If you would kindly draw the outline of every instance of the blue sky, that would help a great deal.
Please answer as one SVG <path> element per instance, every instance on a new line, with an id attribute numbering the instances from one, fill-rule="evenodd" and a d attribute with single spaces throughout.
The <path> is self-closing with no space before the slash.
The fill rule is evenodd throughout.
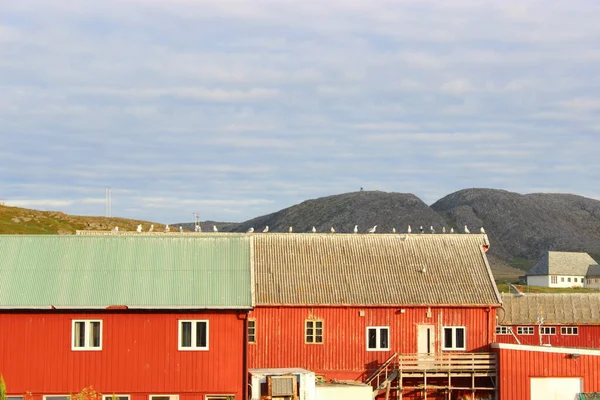
<path id="1" fill-rule="evenodd" d="M 0 199 L 10 205 L 91 215 L 104 215 L 104 188 L 112 187 L 112 215 L 168 223 L 192 220 L 194 211 L 203 219 L 240 221 L 320 196 L 359 190 L 377 190 L 413 193 L 428 203 L 461 188 L 488 187 L 521 192 L 567 192 L 600 199 L 600 1 L 403 1 L 171 0 L 22 0 L 0 2 Z"/>

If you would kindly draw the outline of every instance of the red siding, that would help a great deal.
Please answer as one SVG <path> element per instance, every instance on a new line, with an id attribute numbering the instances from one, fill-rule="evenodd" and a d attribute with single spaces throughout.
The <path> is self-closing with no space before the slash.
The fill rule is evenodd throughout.
<path id="1" fill-rule="evenodd" d="M 512 328 L 515 335 L 523 345 L 545 345 L 549 344 L 555 347 L 571 347 L 594 348 L 600 348 L 600 325 L 586 325 L 578 326 L 578 335 L 561 335 L 561 325 L 543 325 L 548 327 L 552 326 L 556 327 L 556 335 L 541 335 L 542 340 L 540 343 L 540 338 L 538 326 L 534 326 L 534 335 L 517 335 L 517 326 L 513 326 Z M 513 335 L 496 335 L 496 341 L 500 343 L 518 344 Z"/>
<path id="2" fill-rule="evenodd" d="M 441 352 L 441 326 L 466 326 L 467 338 L 467 351 L 488 351 L 488 344 L 492 342 L 495 325 L 495 309 L 479 308 L 431 308 L 431 317 L 427 317 L 428 307 L 381 307 L 377 308 L 357 307 L 258 307 L 248 315 L 256 320 L 256 344 L 250 344 L 248 350 L 249 368 L 270 368 L 299 367 L 314 371 L 319 375 L 324 375 L 326 379 L 363 379 L 366 372 L 374 369 L 394 352 L 409 353 L 417 353 L 417 326 L 421 324 L 436 325 L 436 348 Z M 390 351 L 366 351 L 366 326 L 390 326 Z M 305 344 L 304 331 L 305 320 L 310 318 L 322 319 L 324 323 L 324 344 Z M 360 310 L 364 311 L 364 316 L 360 316 Z"/>
<path id="3" fill-rule="evenodd" d="M 570 358 L 568 354 L 504 349 L 498 349 L 499 357 L 499 400 L 530 399 L 530 377 L 583 377 L 584 392 L 600 392 L 600 356 L 588 355 L 582 355 L 576 359 Z"/>
<path id="4" fill-rule="evenodd" d="M 105 394 L 132 394 L 132 400 L 147 399 L 147 394 L 179 394 L 182 400 L 185 394 L 194 394 L 197 400 L 201 394 L 233 394 L 242 399 L 245 369 L 243 356 L 245 344 L 244 329 L 244 314 L 238 314 L 234 311 L 216 312 L 163 313 L 150 312 L 144 313 L 125 312 L 69 313 L 52 311 L 31 313 L 0 312 L 0 371 L 5 377 L 9 394 L 18 395 L 30 390 L 34 395 L 76 393 L 88 385 Z M 102 351 L 71 351 L 71 332 L 73 319 L 101 319 L 103 323 Z M 209 319 L 209 351 L 178 351 L 178 319 Z"/>

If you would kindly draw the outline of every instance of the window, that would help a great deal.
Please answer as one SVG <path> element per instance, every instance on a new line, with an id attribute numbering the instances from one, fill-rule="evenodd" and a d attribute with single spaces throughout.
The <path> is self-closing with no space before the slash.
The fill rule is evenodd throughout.
<path id="1" fill-rule="evenodd" d="M 179 395 L 150 395 L 149 398 L 149 400 L 179 400 Z"/>
<path id="2" fill-rule="evenodd" d="M 367 327 L 367 351 L 377 351 L 388 350 L 390 349 L 389 340 L 389 327 Z"/>
<path id="3" fill-rule="evenodd" d="M 235 395 L 206 395 L 205 400 L 233 400 L 235 399 Z"/>
<path id="4" fill-rule="evenodd" d="M 6 399 L 9 400 L 22 400 L 25 398 L 22 396 L 7 396 Z"/>
<path id="5" fill-rule="evenodd" d="M 179 320 L 179 350 L 208 350 L 208 342 L 209 338 L 208 327 L 208 320 Z M 165 400 L 156 398 L 155 400 Z"/>
<path id="6" fill-rule="evenodd" d="M 45 395 L 44 397 L 43 395 L 43 400 L 70 400 L 70 396 L 68 395 Z"/>
<path id="7" fill-rule="evenodd" d="M 561 327 L 561 335 L 578 335 L 578 327 Z"/>
<path id="8" fill-rule="evenodd" d="M 565 282 L 565 278 L 563 277 L 561 277 L 561 282 Z"/>
<path id="9" fill-rule="evenodd" d="M 584 278 L 582 278 L 580 279 L 581 283 L 584 283 Z"/>
<path id="10" fill-rule="evenodd" d="M 129 395 L 125 395 L 120 394 L 116 395 L 103 395 L 103 400 L 116 400 L 114 399 L 123 400 L 130 400 L 130 396 Z"/>
<path id="11" fill-rule="evenodd" d="M 454 327 L 443 327 L 443 336 L 444 340 L 443 345 L 443 350 L 466 350 L 466 345 L 465 334 L 466 328 L 453 326 Z"/>
<path id="12" fill-rule="evenodd" d="M 568 277 L 567 280 L 569 282 L 571 282 L 571 277 Z"/>
<path id="13" fill-rule="evenodd" d="M 248 319 L 247 323 L 247 327 L 248 343 L 256 344 L 256 321 L 253 319 Z"/>
<path id="14" fill-rule="evenodd" d="M 551 282 L 552 284 L 556 284 L 557 282 L 557 276 L 553 276 L 555 275 L 551 276 Z"/>
<path id="15" fill-rule="evenodd" d="M 556 327 L 541 327 L 540 330 L 541 335 L 555 335 L 556 333 Z"/>
<path id="16" fill-rule="evenodd" d="M 323 321 L 319 320 L 305 320 L 305 343 L 310 344 L 319 344 L 323 343 Z"/>
<path id="17" fill-rule="evenodd" d="M 102 350 L 102 320 L 72 320 L 72 350 Z M 51 400 L 63 400 L 61 399 L 48 399 Z"/>
<path id="18" fill-rule="evenodd" d="M 496 329 L 496 334 L 501 335 L 505 335 L 512 334 L 512 328 L 508 326 L 497 326 Z"/>
<path id="19" fill-rule="evenodd" d="M 517 327 L 517 334 L 520 335 L 533 335 L 534 333 L 534 327 L 532 326 L 519 326 L 521 327 Z"/>

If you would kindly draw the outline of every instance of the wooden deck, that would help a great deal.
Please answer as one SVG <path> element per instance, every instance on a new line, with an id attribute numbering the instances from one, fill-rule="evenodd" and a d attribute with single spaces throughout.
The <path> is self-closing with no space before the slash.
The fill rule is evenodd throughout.
<path id="1" fill-rule="evenodd" d="M 496 389 L 497 359 L 495 353 L 466 353 L 421 354 L 394 354 L 369 376 L 365 382 L 371 384 L 374 389 L 373 398 L 385 390 L 385 399 L 389 398 L 392 392 L 396 393 L 396 398 L 401 399 L 403 391 L 423 391 L 423 399 L 427 399 L 427 392 L 433 390 L 440 390 L 446 392 L 449 399 L 452 391 L 486 392 L 493 393 Z"/>

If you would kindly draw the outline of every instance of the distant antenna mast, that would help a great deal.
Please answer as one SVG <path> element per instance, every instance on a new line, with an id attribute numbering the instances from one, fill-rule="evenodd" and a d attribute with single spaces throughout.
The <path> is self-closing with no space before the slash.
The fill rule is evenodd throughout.
<path id="1" fill-rule="evenodd" d="M 195 212 L 193 213 L 194 217 L 194 232 L 201 232 L 201 228 L 199 218 L 199 214 Z"/>
<path id="2" fill-rule="evenodd" d="M 105 190 L 105 213 L 106 217 L 111 217 L 111 188 L 107 187 Z"/>

